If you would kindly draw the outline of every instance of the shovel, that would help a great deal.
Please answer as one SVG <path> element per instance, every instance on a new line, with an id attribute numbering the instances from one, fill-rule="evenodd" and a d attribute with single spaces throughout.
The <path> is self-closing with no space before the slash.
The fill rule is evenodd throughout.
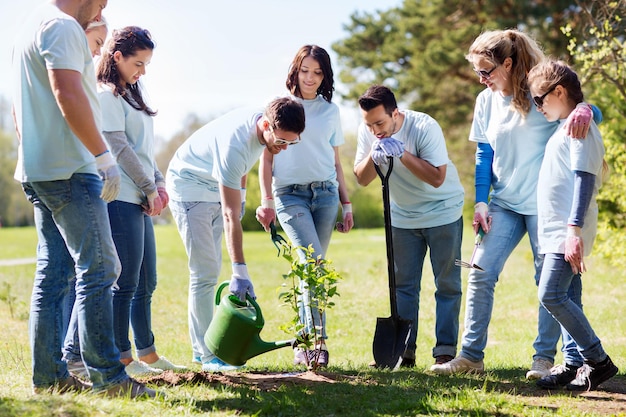
<path id="1" fill-rule="evenodd" d="M 407 346 L 410 332 L 412 325 L 411 321 L 399 317 L 397 308 L 395 274 L 389 196 L 388 182 L 393 166 L 393 158 L 389 158 L 389 168 L 385 176 L 377 165 L 374 165 L 377 173 L 381 179 L 382 185 L 385 230 L 388 274 L 389 281 L 391 316 L 387 318 L 377 318 L 376 326 L 373 343 L 373 355 L 377 367 L 382 368 L 390 368 L 394 370 L 398 368 L 402 361 L 402 356 Z"/>

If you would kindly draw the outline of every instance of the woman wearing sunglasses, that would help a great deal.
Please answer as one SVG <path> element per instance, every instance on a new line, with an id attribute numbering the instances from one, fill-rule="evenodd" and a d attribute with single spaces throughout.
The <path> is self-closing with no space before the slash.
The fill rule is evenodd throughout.
<path id="1" fill-rule="evenodd" d="M 485 235 L 475 254 L 474 262 L 485 270 L 470 269 L 466 297 L 465 324 L 461 352 L 454 360 L 442 365 L 433 365 L 432 371 L 439 374 L 450 374 L 485 371 L 483 361 L 488 329 L 493 307 L 495 286 L 505 262 L 527 232 L 534 258 L 535 284 L 539 282 L 543 260 L 538 250 L 536 198 L 538 175 L 548 138 L 560 127 L 558 122 L 549 122 L 537 111 L 531 97 L 527 81 L 528 70 L 544 59 L 544 54 L 535 41 L 523 32 L 516 30 L 499 30 L 484 32 L 473 42 L 466 57 L 486 89 L 477 96 L 469 140 L 477 142 L 475 184 L 476 200 L 473 225 L 476 234 L 481 227 Z M 538 335 L 534 343 L 533 365 L 526 375 L 530 380 L 550 375 L 562 329 L 546 309 L 539 305 Z M 586 137 L 592 113 L 587 105 L 581 103 L 569 117 L 569 136 L 579 138 Z M 576 362 L 580 359 L 574 343 L 568 335 L 564 334 L 564 356 Z M 579 279 L 573 281 L 570 290 L 580 296 L 581 286 Z"/>
<path id="2" fill-rule="evenodd" d="M 314 45 L 305 45 L 299 49 L 290 66 L 286 86 L 293 97 L 304 106 L 306 118 L 306 127 L 302 134 L 302 143 L 276 155 L 266 152 L 262 156 L 259 171 L 262 195 L 262 206 L 257 209 L 257 218 L 267 231 L 277 215 L 282 227 L 295 247 L 313 245 L 314 257 L 326 255 L 333 229 L 346 233 L 353 227 L 352 211 L 337 148 L 344 143 L 338 106 L 331 102 L 334 88 L 333 72 L 328 53 L 321 47 Z M 318 355 L 311 351 L 295 350 L 294 364 L 307 364 L 314 358 L 319 366 L 326 366 L 328 362 L 328 352 L 326 348 L 325 318 L 311 313 L 311 309 L 303 306 L 316 301 L 309 300 L 308 291 L 303 291 L 301 318 L 308 335 L 318 330 Z M 336 223 L 338 208 L 341 201 L 343 221 Z"/>

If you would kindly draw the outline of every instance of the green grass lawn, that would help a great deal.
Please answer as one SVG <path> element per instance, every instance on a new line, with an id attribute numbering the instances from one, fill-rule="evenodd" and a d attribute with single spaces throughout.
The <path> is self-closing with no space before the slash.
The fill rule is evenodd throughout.
<path id="1" fill-rule="evenodd" d="M 481 376 L 441 377 L 426 372 L 432 363 L 431 351 L 434 343 L 434 288 L 430 267 L 426 266 L 422 286 L 416 369 L 393 372 L 370 369 L 367 364 L 372 360 L 371 345 L 377 317 L 389 317 L 389 311 L 384 233 L 381 228 L 334 234 L 328 256 L 342 276 L 335 308 L 328 312 L 328 328 L 331 366 L 317 375 L 300 375 L 304 370 L 292 366 L 293 354 L 289 348 L 280 349 L 252 358 L 240 372 L 225 375 L 185 374 L 186 379 L 168 385 L 161 380 L 159 388 L 167 394 L 167 399 L 133 401 L 101 399 L 89 394 L 31 396 L 30 352 L 27 333 L 28 306 L 35 264 L 0 266 L 0 416 L 125 416 L 148 415 L 175 416 L 213 415 L 272 416 L 364 416 L 419 415 L 526 416 L 587 416 L 626 413 L 626 380 L 622 372 L 599 391 L 577 395 L 562 391 L 550 393 L 537 389 L 523 378 L 532 360 L 532 345 L 536 332 L 537 298 L 532 269 L 532 255 L 525 240 L 509 260 L 496 289 L 496 298 L 485 361 L 487 373 Z M 200 366 L 192 365 L 187 329 L 187 261 L 182 244 L 174 226 L 157 226 L 159 284 L 153 300 L 153 324 L 158 352 L 174 362 L 189 366 L 191 371 L 200 372 Z M 588 317 L 618 367 L 626 369 L 625 324 L 624 320 L 626 292 L 621 271 L 614 270 L 606 260 L 591 257 L 587 261 L 589 271 L 583 278 L 583 300 Z M 266 321 L 261 337 L 267 341 L 282 340 L 289 337 L 277 328 L 291 317 L 290 309 L 279 305 L 277 296 L 283 275 L 290 268 L 286 260 L 279 257 L 267 233 L 249 232 L 244 237 L 246 256 L 258 299 Z M 33 228 L 9 229 L 0 229 L 0 259 L 34 258 L 36 249 L 36 234 Z M 466 237 L 463 249 L 464 259 L 469 259 L 473 242 Z M 228 279 L 230 272 L 229 260 L 224 250 L 223 280 Z M 468 273 L 464 269 L 464 291 Z M 465 236 L 472 236 L 468 227 Z"/>

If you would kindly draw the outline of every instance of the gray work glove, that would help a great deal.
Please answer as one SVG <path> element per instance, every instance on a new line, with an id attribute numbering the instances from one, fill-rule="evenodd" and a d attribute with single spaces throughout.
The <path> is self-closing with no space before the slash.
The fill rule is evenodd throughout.
<path id="1" fill-rule="evenodd" d="M 256 299 L 256 297 L 252 283 L 248 274 L 247 267 L 245 264 L 233 264 L 232 268 L 233 272 L 229 285 L 230 292 L 237 296 L 241 301 L 246 302 L 246 294 L 247 292 L 251 298 Z"/>

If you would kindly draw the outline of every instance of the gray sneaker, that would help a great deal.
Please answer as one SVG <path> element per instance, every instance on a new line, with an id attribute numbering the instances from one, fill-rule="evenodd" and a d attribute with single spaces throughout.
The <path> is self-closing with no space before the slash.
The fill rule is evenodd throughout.
<path id="1" fill-rule="evenodd" d="M 164 396 L 159 392 L 147 387 L 143 384 L 129 377 L 128 379 L 101 392 L 104 396 L 112 398 L 117 397 L 127 397 L 132 399 L 139 398 L 154 398 L 157 396 Z"/>
<path id="2" fill-rule="evenodd" d="M 35 395 L 57 393 L 61 394 L 69 392 L 79 392 L 89 390 L 92 388 L 92 384 L 82 381 L 74 376 L 70 376 L 64 380 L 59 381 L 53 385 L 45 387 L 33 387 L 33 391 Z"/>

